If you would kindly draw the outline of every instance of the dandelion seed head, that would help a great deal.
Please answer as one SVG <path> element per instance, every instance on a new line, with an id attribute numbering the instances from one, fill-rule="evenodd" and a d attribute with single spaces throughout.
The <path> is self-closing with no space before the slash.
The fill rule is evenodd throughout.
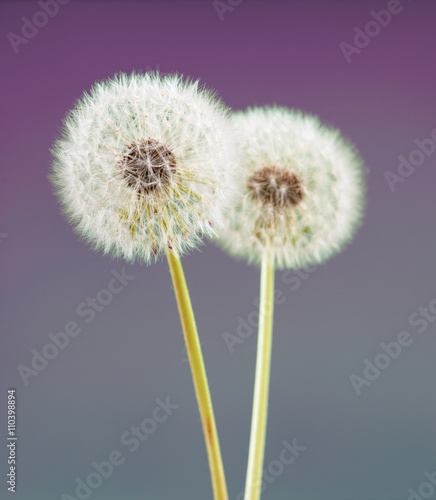
<path id="1" fill-rule="evenodd" d="M 238 189 L 240 173 L 234 134 L 229 123 L 228 109 L 210 91 L 200 86 L 198 81 L 183 80 L 178 74 L 162 77 L 157 73 L 134 74 L 130 75 L 120 74 L 113 78 L 96 84 L 89 93 L 85 93 L 66 117 L 61 138 L 54 145 L 52 178 L 65 211 L 80 234 L 98 250 L 132 261 L 136 259 L 147 262 L 170 249 L 178 256 L 200 244 L 203 238 L 212 236 L 223 224 L 225 214 L 232 204 Z"/>
<path id="2" fill-rule="evenodd" d="M 343 248 L 352 237 L 362 218 L 364 199 L 364 187 L 362 161 L 353 146 L 342 138 L 338 130 L 322 125 L 317 117 L 281 107 L 250 108 L 246 111 L 233 113 L 233 124 L 242 137 L 240 146 L 243 169 L 243 192 L 219 235 L 219 243 L 233 255 L 245 258 L 258 264 L 266 253 L 270 256 L 278 268 L 297 268 L 321 263 Z"/>

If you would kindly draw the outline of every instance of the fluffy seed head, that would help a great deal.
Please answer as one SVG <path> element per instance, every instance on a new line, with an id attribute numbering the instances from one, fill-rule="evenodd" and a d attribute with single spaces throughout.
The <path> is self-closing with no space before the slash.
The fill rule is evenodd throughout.
<path id="1" fill-rule="evenodd" d="M 177 75 L 162 77 L 156 73 L 122 75 L 96 84 L 89 93 L 85 93 L 65 119 L 63 135 L 55 144 L 52 178 L 65 210 L 77 229 L 96 249 L 132 260 L 137 259 L 147 262 L 152 257 L 170 249 L 179 255 L 200 243 L 203 236 L 211 236 L 222 226 L 225 212 L 233 202 L 240 175 L 239 164 L 235 161 L 236 151 L 234 135 L 229 126 L 228 111 L 212 93 L 199 86 L 198 82 L 185 81 Z"/>
<path id="2" fill-rule="evenodd" d="M 352 237 L 362 217 L 364 198 L 364 188 L 362 162 L 354 148 L 340 136 L 339 131 L 322 125 L 317 117 L 280 107 L 251 108 L 244 112 L 233 113 L 233 123 L 241 135 L 240 156 L 243 167 L 243 192 L 219 236 L 220 244 L 233 255 L 246 257 L 249 261 L 259 263 L 264 255 L 270 255 L 278 268 L 296 268 L 321 263 L 342 248 Z"/>

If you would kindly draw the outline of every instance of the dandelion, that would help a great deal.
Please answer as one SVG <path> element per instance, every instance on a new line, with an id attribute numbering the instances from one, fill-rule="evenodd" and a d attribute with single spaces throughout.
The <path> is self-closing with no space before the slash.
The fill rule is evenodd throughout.
<path id="1" fill-rule="evenodd" d="M 340 136 L 339 131 L 325 126 L 315 117 L 281 107 L 271 108 L 253 108 L 246 111 L 234 113 L 234 123 L 244 138 L 241 148 L 241 158 L 244 168 L 245 191 L 220 235 L 220 242 L 232 255 L 245 257 L 251 262 L 259 263 L 267 253 L 277 268 L 297 268 L 321 263 L 340 250 L 352 237 L 361 220 L 363 205 L 363 181 L 361 161 L 354 148 Z"/>
<path id="2" fill-rule="evenodd" d="M 246 481 L 245 500 L 258 500 L 260 496 L 260 483 L 258 479 L 262 474 L 266 428 L 272 340 L 274 277 L 274 268 L 296 268 L 321 263 L 340 250 L 352 237 L 361 220 L 363 210 L 364 196 L 362 163 L 355 149 L 341 137 L 339 131 L 325 126 L 315 117 L 281 107 L 269 108 L 252 108 L 244 112 L 234 113 L 233 121 L 243 138 L 241 144 L 241 160 L 244 168 L 243 181 L 243 193 L 219 236 L 221 245 L 233 255 L 244 257 L 249 261 L 261 264 L 259 331 L 249 455 Z"/>
<path id="3" fill-rule="evenodd" d="M 228 117 L 225 107 L 209 91 L 199 88 L 198 82 L 187 82 L 176 76 L 161 77 L 154 73 L 122 75 L 113 79 L 96 84 L 89 94 L 85 94 L 65 120 L 63 137 L 56 143 L 53 151 L 55 158 L 52 178 L 66 212 L 80 234 L 96 249 L 130 261 L 137 259 L 146 263 L 170 249 L 178 257 L 201 243 L 203 236 L 211 236 L 223 223 L 223 214 L 233 199 L 237 168 L 234 159 L 234 141 L 227 123 Z"/>
<path id="4" fill-rule="evenodd" d="M 89 94 L 85 93 L 65 119 L 63 135 L 53 148 L 54 160 L 52 178 L 64 209 L 80 234 L 98 250 L 130 261 L 137 260 L 147 263 L 163 254 L 167 256 L 175 290 L 202 422 L 211 471 L 213 488 L 216 500 L 227 500 L 225 480 L 212 405 L 192 308 L 179 256 L 201 243 L 203 236 L 212 236 L 223 223 L 224 217 L 237 191 L 239 172 L 235 156 L 234 136 L 228 123 L 228 110 L 210 91 L 199 86 L 198 82 L 185 81 L 175 75 L 162 78 L 156 73 L 121 75 L 109 80 L 96 84 Z"/>

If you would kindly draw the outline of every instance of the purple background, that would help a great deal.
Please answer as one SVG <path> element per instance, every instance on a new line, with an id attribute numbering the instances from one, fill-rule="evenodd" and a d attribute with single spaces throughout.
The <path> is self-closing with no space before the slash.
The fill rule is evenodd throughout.
<path id="1" fill-rule="evenodd" d="M 219 17 L 211 1 L 99 2 L 71 0 L 15 54 L 6 34 L 21 32 L 23 15 L 30 19 L 40 8 L 37 2 L 4 2 L 0 5 L 1 97 L 1 175 L 0 179 L 1 337 L 1 498 L 6 497 L 6 388 L 17 388 L 19 419 L 18 500 L 59 499 L 64 492 L 74 496 L 76 478 L 84 479 L 93 469 L 90 462 L 106 460 L 112 450 L 121 450 L 126 461 L 90 495 L 91 500 L 212 498 L 205 448 L 170 278 L 165 261 L 152 266 L 127 265 L 96 254 L 83 244 L 63 217 L 49 182 L 50 148 L 59 131 L 64 114 L 93 82 L 121 71 L 156 69 L 198 77 L 235 109 L 277 103 L 313 113 L 340 129 L 359 148 L 369 170 L 365 224 L 344 252 L 310 274 L 293 291 L 277 272 L 275 286 L 285 294 L 286 303 L 276 306 L 269 421 L 265 466 L 279 457 L 284 439 L 308 448 L 266 487 L 264 499 L 337 500 L 398 500 L 408 498 L 407 488 L 420 489 L 426 471 L 436 471 L 435 394 L 436 325 L 430 321 L 422 334 L 409 324 L 409 316 L 436 298 L 435 153 L 391 192 L 384 172 L 397 172 L 400 154 L 407 157 L 416 147 L 414 140 L 428 138 L 436 127 L 435 2 L 401 0 L 402 11 L 348 64 L 338 44 L 353 43 L 354 27 L 364 28 L 374 10 L 386 9 L 387 1 L 245 1 Z M 184 259 L 211 386 L 231 500 L 243 490 L 248 445 L 256 344 L 255 332 L 230 353 L 222 337 L 225 332 L 236 334 L 239 316 L 247 320 L 258 293 L 258 269 L 232 259 L 210 242 Z M 60 332 L 68 321 L 78 321 L 83 331 L 25 387 L 16 367 L 30 364 L 32 348 L 40 351 L 49 340 L 46 334 Z M 365 357 L 372 361 L 381 352 L 380 343 L 394 341 L 400 331 L 409 331 L 414 341 L 358 397 L 349 380 L 351 374 L 363 375 Z M 153 412 L 156 398 L 167 398 L 181 406 L 132 454 L 120 442 L 120 436 Z M 76 306 L 106 286 L 114 269 L 123 269 L 136 278 L 88 325 L 76 314 Z"/>

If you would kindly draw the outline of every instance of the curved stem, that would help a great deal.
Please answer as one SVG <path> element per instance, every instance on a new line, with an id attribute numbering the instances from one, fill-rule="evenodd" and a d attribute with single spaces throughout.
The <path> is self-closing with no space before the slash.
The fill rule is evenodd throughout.
<path id="1" fill-rule="evenodd" d="M 274 265 L 266 254 L 262 260 L 261 270 L 260 293 L 259 321 L 257 355 L 251 429 L 245 495 L 245 500 L 259 500 L 261 495 L 261 489 L 264 455 L 267 420 L 271 356 L 274 294 Z"/>
<path id="2" fill-rule="evenodd" d="M 215 420 L 201 348 L 189 294 L 180 260 L 173 252 L 168 251 L 167 255 L 184 335 L 188 355 L 204 433 L 211 476 L 213 491 L 215 500 L 228 500 L 228 496 L 218 437 Z"/>

